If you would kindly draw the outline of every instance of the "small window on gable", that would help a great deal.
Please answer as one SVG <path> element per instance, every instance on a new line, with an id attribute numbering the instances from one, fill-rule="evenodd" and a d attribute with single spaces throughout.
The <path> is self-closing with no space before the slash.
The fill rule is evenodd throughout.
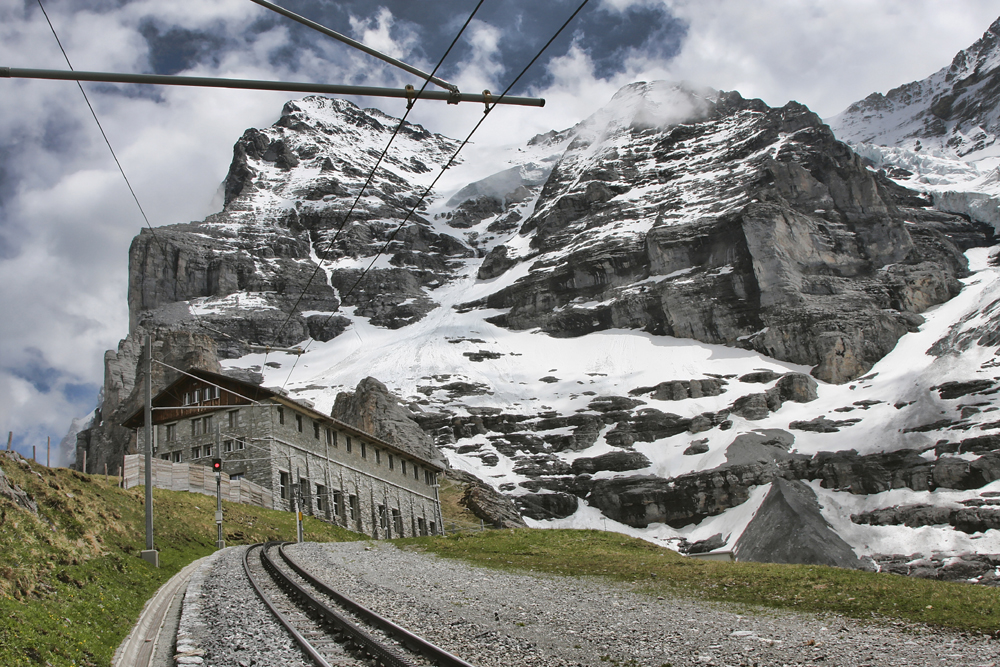
<path id="1" fill-rule="evenodd" d="M 200 389 L 196 389 L 193 394 L 193 401 L 196 405 L 197 404 L 201 402 L 201 391 Z"/>
<path id="2" fill-rule="evenodd" d="M 189 392 L 185 392 L 183 396 L 183 405 L 187 406 L 191 404 L 191 393 Z"/>

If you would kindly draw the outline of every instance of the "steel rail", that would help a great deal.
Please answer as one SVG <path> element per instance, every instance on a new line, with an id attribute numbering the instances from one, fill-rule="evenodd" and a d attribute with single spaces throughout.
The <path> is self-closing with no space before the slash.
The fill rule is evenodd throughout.
<path id="1" fill-rule="evenodd" d="M 255 3 L 288 18 L 377 58 L 448 90 L 454 92 L 459 92 L 458 87 L 440 78 L 427 73 L 417 68 L 344 35 L 280 6 L 265 0 L 250 0 Z"/>
<path id="2" fill-rule="evenodd" d="M 321 667 L 332 667 L 300 633 L 292 626 L 290 622 L 274 605 L 270 599 L 263 591 L 251 572 L 248 560 L 249 555 L 252 549 L 260 547 L 262 561 L 266 549 L 266 545 L 259 543 L 250 546 L 243 554 L 243 563 L 245 572 L 258 596 L 291 635 L 311 660 Z"/>
<path id="3" fill-rule="evenodd" d="M 443 101 L 453 104 L 461 102 L 475 102 L 489 105 L 506 104 L 521 106 L 543 107 L 546 101 L 541 98 L 507 96 L 499 99 L 491 95 L 427 90 L 406 89 L 297 82 L 289 82 L 150 74 L 138 74 L 0 67 L 0 78 L 59 80 L 132 84 L 165 85 L 274 91 L 398 98 L 412 101 L 417 99 Z"/>
<path id="4" fill-rule="evenodd" d="M 340 604 L 356 615 L 399 640 L 411 650 L 421 654 L 441 667 L 474 667 L 473 665 L 399 626 L 391 621 L 338 592 L 308 572 L 286 553 L 284 549 L 286 543 L 279 546 L 279 554 L 294 571 L 318 590 L 334 599 Z"/>
<path id="5" fill-rule="evenodd" d="M 262 548 L 260 557 L 263 565 L 279 585 L 300 601 L 312 612 L 334 628 L 334 632 L 346 637 L 348 642 L 358 648 L 384 667 L 415 667 L 408 660 L 370 635 L 347 618 L 318 600 L 304 588 L 279 569 L 267 551 L 274 546 L 283 544 L 279 542 L 269 542 Z"/>

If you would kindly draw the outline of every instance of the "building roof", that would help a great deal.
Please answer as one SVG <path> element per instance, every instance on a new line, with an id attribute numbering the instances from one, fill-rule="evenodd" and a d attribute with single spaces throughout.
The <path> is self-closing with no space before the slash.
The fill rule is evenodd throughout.
<path id="1" fill-rule="evenodd" d="M 179 404 L 182 387 L 194 379 L 201 380 L 229 394 L 230 402 L 222 402 L 226 395 L 208 404 L 193 406 L 184 406 L 186 417 L 267 401 L 274 402 L 305 414 L 309 417 L 357 437 L 362 437 L 386 449 L 417 460 L 427 467 L 442 472 L 444 468 L 420 455 L 407 450 L 318 411 L 306 404 L 291 398 L 283 391 L 268 388 L 221 374 L 197 368 L 190 368 L 178 378 L 154 396 L 151 403 L 154 408 L 168 408 Z M 137 429 L 143 427 L 145 421 L 144 408 L 139 408 L 120 424 L 127 428 Z M 158 420 L 154 411 L 153 425 L 167 421 L 174 421 L 175 417 Z"/>

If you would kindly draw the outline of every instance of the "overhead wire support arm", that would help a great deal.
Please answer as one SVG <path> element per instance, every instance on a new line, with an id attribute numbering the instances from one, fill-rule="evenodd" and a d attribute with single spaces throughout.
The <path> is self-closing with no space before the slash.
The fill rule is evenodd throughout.
<path id="1" fill-rule="evenodd" d="M 433 75 L 428 73 L 344 35 L 280 6 L 266 0 L 250 0 L 259 5 L 324 34 L 401 69 L 454 93 L 460 92 L 458 87 Z"/>
<path id="2" fill-rule="evenodd" d="M 0 78 L 38 79 L 133 84 L 166 85 L 257 90 L 396 98 L 410 100 L 414 98 L 441 101 L 452 103 L 465 102 L 486 103 L 487 97 L 482 94 L 457 93 L 449 91 L 419 91 L 415 94 L 405 89 L 345 85 L 216 78 L 212 77 L 192 77 L 172 75 L 116 73 L 0 67 Z M 490 103 L 521 106 L 543 107 L 546 100 L 539 98 L 505 96 Z"/>

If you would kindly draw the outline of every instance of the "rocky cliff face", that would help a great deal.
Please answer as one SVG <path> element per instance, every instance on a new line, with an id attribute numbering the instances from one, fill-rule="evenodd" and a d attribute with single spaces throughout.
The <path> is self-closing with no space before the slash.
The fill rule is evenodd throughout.
<path id="1" fill-rule="evenodd" d="M 925 204 L 873 172 L 806 107 L 793 102 L 777 110 L 734 93 L 695 90 L 661 83 L 635 83 L 619 91 L 608 107 L 571 130 L 567 145 L 515 241 L 493 247 L 478 276 L 490 280 L 521 269 L 521 277 L 465 308 L 504 309 L 490 321 L 516 329 L 538 328 L 558 336 L 575 336 L 613 328 L 625 328 L 757 350 L 773 358 L 813 366 L 813 375 L 828 382 L 844 382 L 862 375 L 922 320 L 917 314 L 954 296 L 966 269 L 953 232 L 967 225 L 957 218 L 928 211 Z"/>
<path id="2" fill-rule="evenodd" d="M 1000 89 L 1000 18 L 988 28 L 978 41 L 955 56 L 952 63 L 925 79 L 901 85 L 885 94 L 875 93 L 853 104 L 840 114 L 830 119 L 830 124 L 837 136 L 847 142 L 895 146 L 942 157 L 971 158 L 995 146 L 1000 129 L 1000 111 L 995 103 Z"/>

